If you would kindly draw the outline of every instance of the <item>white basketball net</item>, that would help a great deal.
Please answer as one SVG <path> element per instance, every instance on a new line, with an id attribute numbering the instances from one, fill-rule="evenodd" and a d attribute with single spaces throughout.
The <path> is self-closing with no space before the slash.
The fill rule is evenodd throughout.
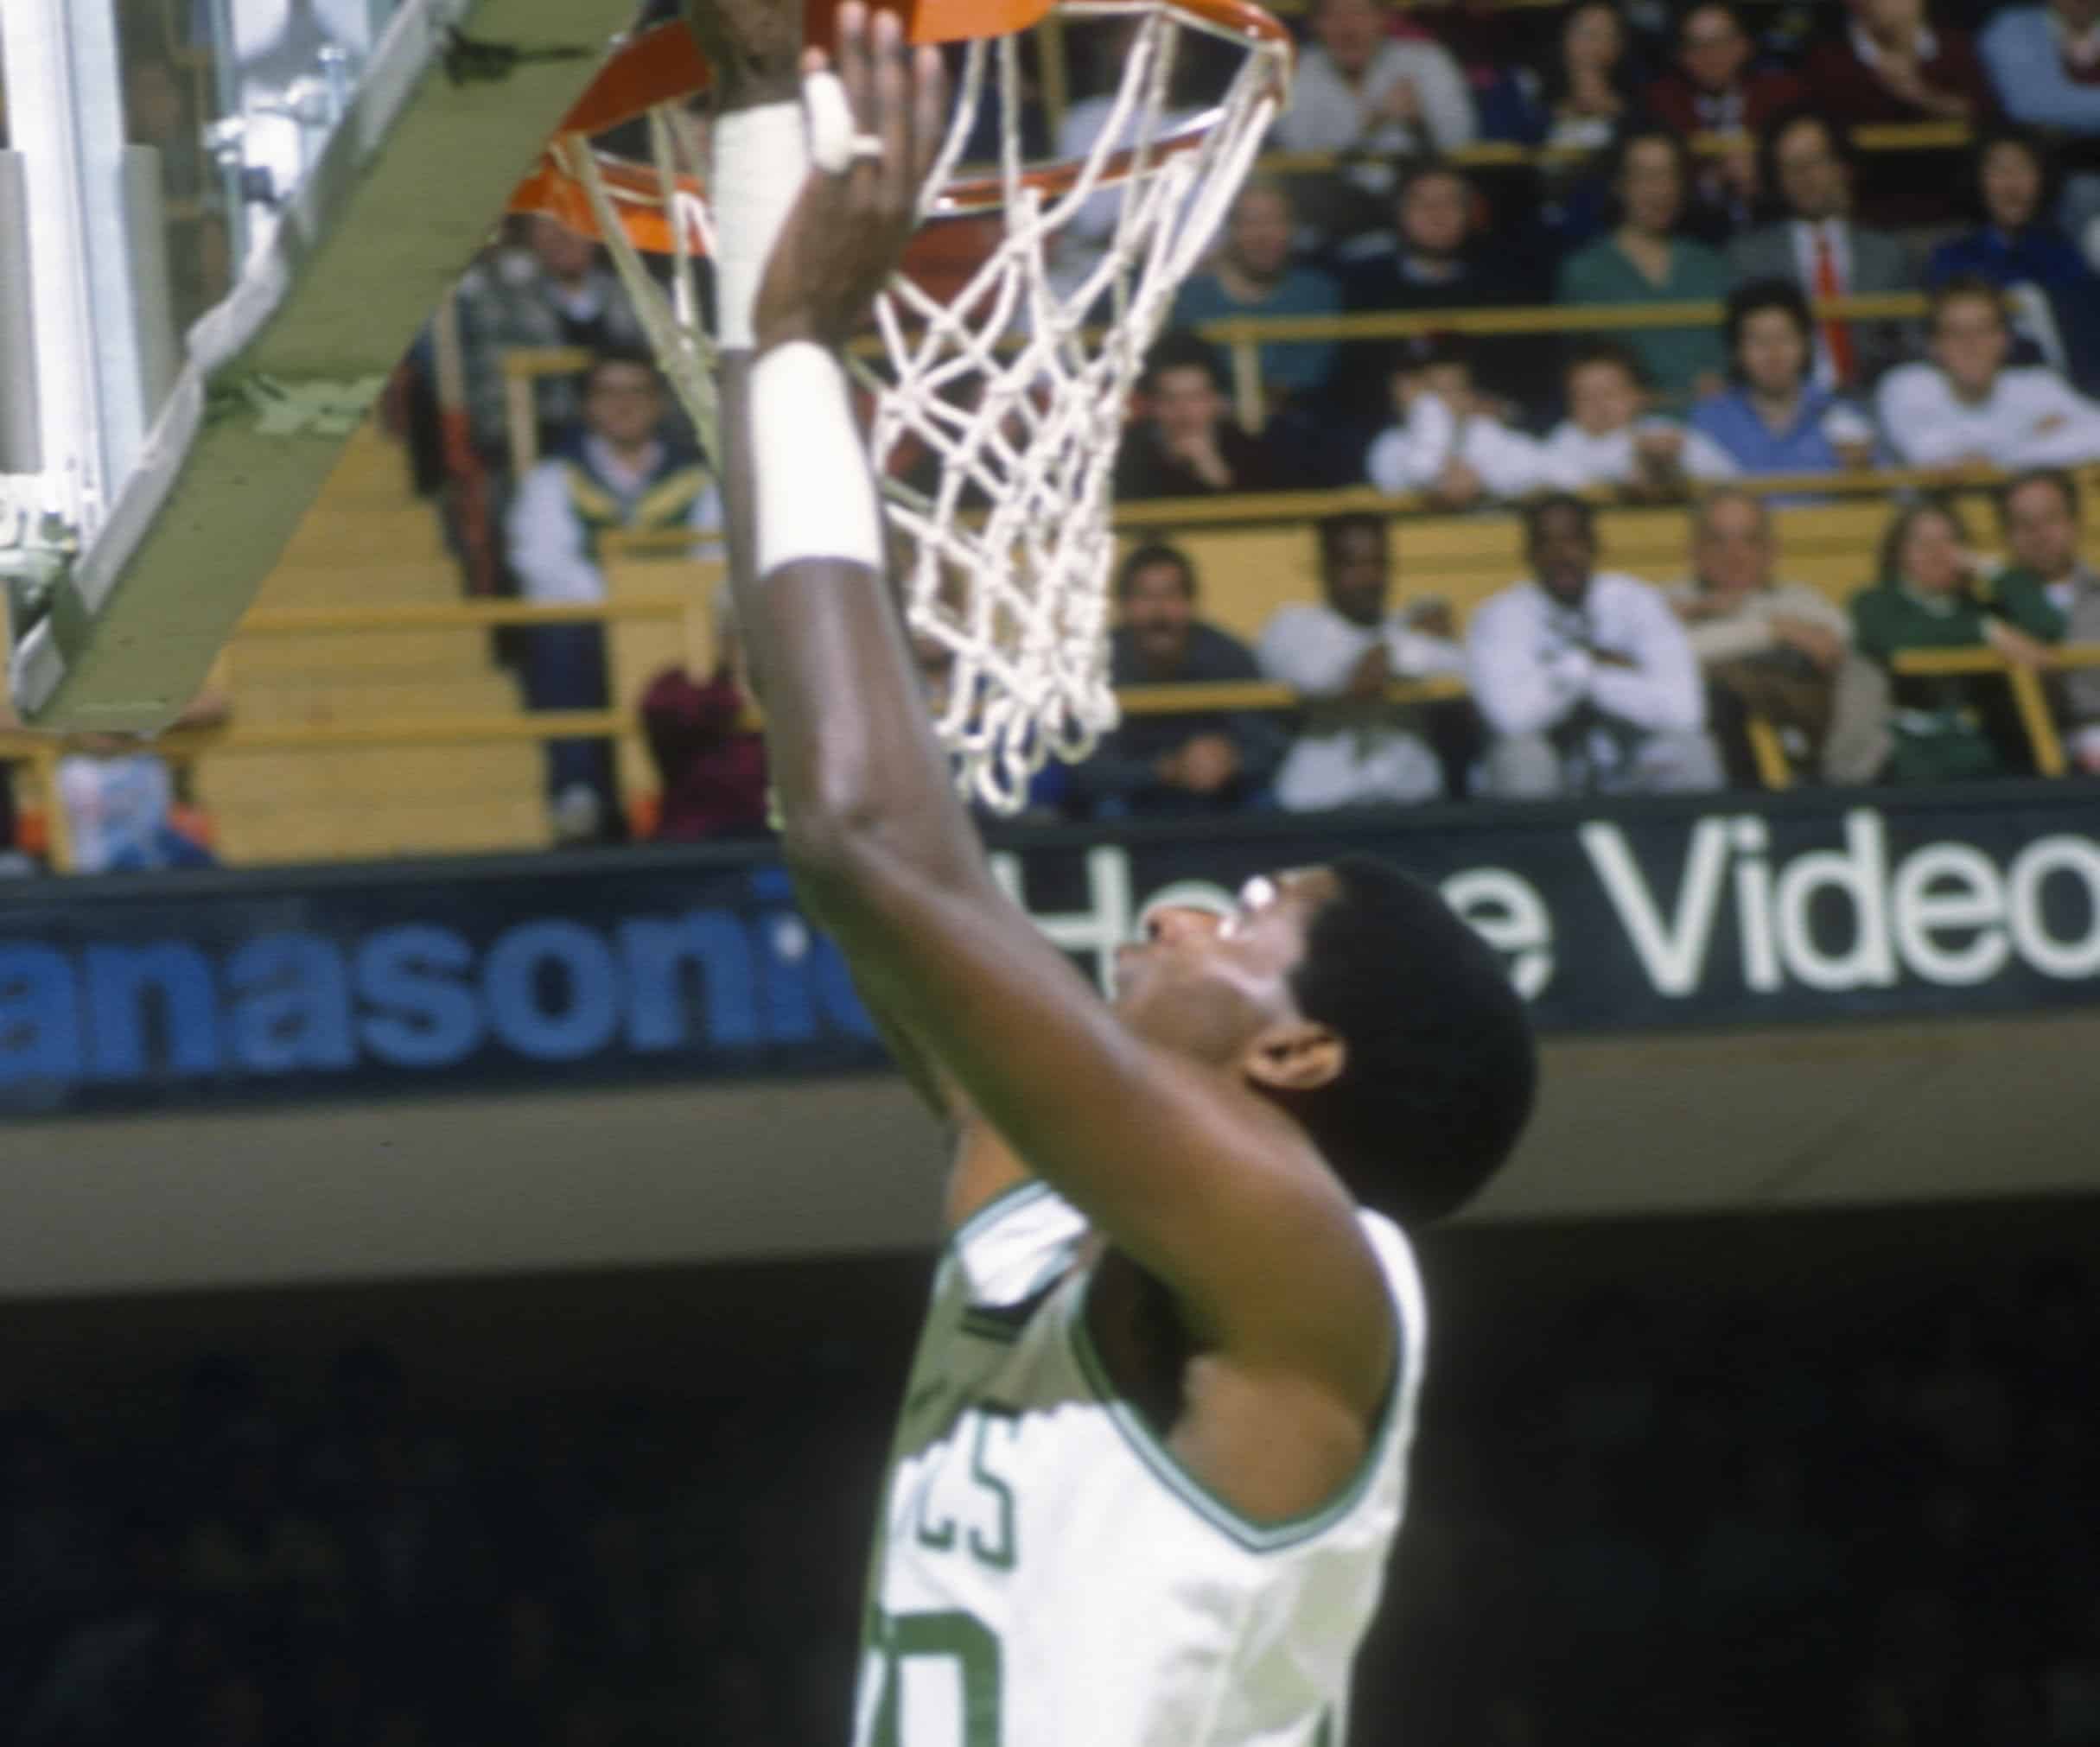
<path id="1" fill-rule="evenodd" d="M 1128 398 L 1180 283 L 1203 255 L 1238 191 L 1288 88 L 1289 49 L 1225 30 L 1163 0 L 1064 0 L 1063 16 L 1140 21 L 1098 141 L 1048 196 L 1038 190 L 1020 156 L 1021 67 L 1018 37 L 969 44 L 952 126 L 921 197 L 921 217 L 936 222 L 953 209 L 947 191 L 982 102 L 997 102 L 1002 149 L 997 179 L 1005 234 L 958 295 L 944 302 L 900 274 L 877 302 L 881 360 L 854 359 L 855 373 L 875 397 L 870 448 L 892 527 L 909 542 L 905 610 L 911 631 L 946 651 L 950 672 L 937 700 L 939 735 L 956 758 L 958 787 L 1005 814 L 1018 810 L 1048 756 L 1081 759 L 1117 721 L 1108 664 L 1110 486 Z M 712 451 L 716 420 L 711 341 L 701 321 L 691 258 L 712 242 L 707 212 L 677 185 L 699 168 L 700 147 L 689 116 L 669 108 L 651 117 L 656 158 L 681 245 L 668 296 L 620 229 L 589 153 L 570 155 L 671 383 Z M 1169 110 L 1176 58 L 1188 29 L 1225 37 L 1246 54 L 1218 106 L 1191 121 Z M 1113 230 L 1083 276 L 1053 283 L 1053 245 L 1096 191 L 1116 181 L 1124 185 Z M 938 484 L 924 493 L 888 478 L 890 463 L 911 443 L 938 462 Z"/>

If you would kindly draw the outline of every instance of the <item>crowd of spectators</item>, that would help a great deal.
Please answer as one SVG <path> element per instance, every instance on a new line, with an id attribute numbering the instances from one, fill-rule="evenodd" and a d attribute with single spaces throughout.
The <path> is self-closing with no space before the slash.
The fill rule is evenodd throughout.
<path id="1" fill-rule="evenodd" d="M 766 1291 L 830 1291 L 839 1309 L 821 1346 L 716 1374 L 635 1363 L 618 1383 L 542 1377 L 524 1405 L 461 1404 L 379 1349 L 357 1348 L 309 1379 L 221 1356 L 197 1363 L 180 1385 L 98 1396 L 92 1371 L 44 1403 L 14 1399 L 0 1426 L 0 1741 L 21 1747 L 772 1747 L 844 1741 L 872 1509 L 907 1350 L 918 1261 L 898 1261 L 893 1310 L 785 1267 Z M 1380 1620 L 1359 1659 L 1352 1740 L 1369 1747 L 2085 1747 L 2100 1739 L 2100 1614 L 2090 1480 L 2100 1426 L 2084 1376 L 2098 1327 L 2089 1280 L 2070 1263 L 1925 1262 L 1839 1311 L 1800 1301 L 1798 1270 L 1687 1296 L 1631 1267 L 1611 1297 L 1553 1274 L 1519 1305 L 1444 1267 L 1435 1234 L 1424 1244 L 1440 1325 L 1404 1527 Z M 1578 1256 L 1596 1235 L 1575 1229 L 1555 1242 Z"/>

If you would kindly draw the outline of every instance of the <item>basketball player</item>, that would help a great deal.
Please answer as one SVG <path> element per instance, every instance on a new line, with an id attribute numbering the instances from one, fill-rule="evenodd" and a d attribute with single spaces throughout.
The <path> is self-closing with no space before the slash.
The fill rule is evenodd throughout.
<path id="1" fill-rule="evenodd" d="M 1421 1291 L 1401 1226 L 1457 1207 L 1510 1152 L 1530 1109 L 1535 1057 L 1524 1013 L 1497 961 L 1429 887 L 1365 859 L 1251 880 L 1228 916 L 1168 910 L 1118 958 L 1117 1004 L 1107 1007 L 994 883 L 933 738 L 888 586 L 877 499 L 838 356 L 902 249 L 944 115 L 939 59 L 907 54 L 894 20 L 850 3 L 839 15 L 831 109 L 852 130 L 774 200 L 762 249 L 746 227 L 780 156 L 803 150 L 803 111 L 776 80 L 755 104 L 718 14 L 695 22 L 729 76 L 716 126 L 729 498 L 741 622 L 752 638 L 786 854 L 807 908 L 838 940 L 886 1030 L 960 1128 L 932 1304 L 907 1388 L 878 1523 L 854 1736 L 857 1747 L 1303 1747 L 1340 1742 L 1350 1661 L 1374 1610 L 1402 1504 L 1425 1330 Z"/>

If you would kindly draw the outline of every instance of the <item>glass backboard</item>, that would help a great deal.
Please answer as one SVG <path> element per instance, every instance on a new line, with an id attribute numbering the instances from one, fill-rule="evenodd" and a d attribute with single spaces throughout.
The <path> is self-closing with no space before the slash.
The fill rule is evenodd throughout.
<path id="1" fill-rule="evenodd" d="M 397 359 L 502 213 L 507 194 L 636 10 L 636 0 L 3 0 L 0 30 L 0 574 L 8 584 L 11 686 L 18 709 L 49 725 L 151 729 L 181 710 Z"/>

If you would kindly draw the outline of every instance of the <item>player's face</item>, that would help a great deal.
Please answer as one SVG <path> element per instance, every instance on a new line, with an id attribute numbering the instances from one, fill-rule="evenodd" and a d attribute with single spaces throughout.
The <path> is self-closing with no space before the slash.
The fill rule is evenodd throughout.
<path id="1" fill-rule="evenodd" d="M 1146 912 L 1140 940 L 1118 950 L 1116 969 L 1116 1009 L 1130 1028 L 1154 1042 L 1219 1065 L 1232 1064 L 1265 1027 L 1297 1016 L 1288 978 L 1304 954 L 1313 918 L 1340 891 L 1333 874 L 1326 868 L 1308 868 L 1257 877 L 1243 886 L 1230 908 L 1222 912 L 1191 905 L 1162 905 Z"/>

